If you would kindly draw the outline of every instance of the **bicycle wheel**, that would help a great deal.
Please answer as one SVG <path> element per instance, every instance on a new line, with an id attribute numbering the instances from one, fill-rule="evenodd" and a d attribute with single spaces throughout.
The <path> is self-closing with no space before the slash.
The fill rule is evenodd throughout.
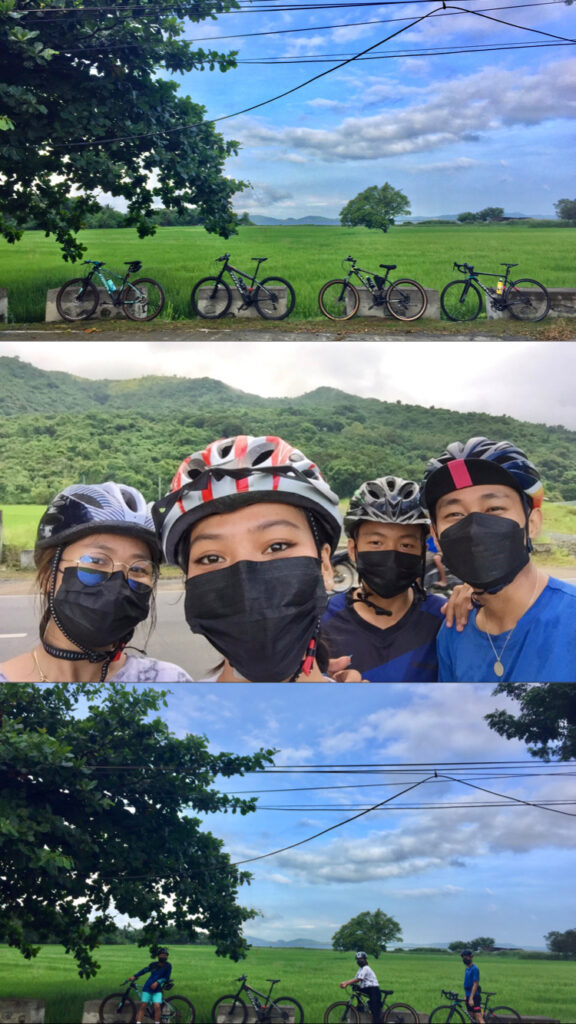
<path id="1" fill-rule="evenodd" d="M 487 1009 L 484 1014 L 487 1024 L 505 1024 L 510 1021 L 521 1021 L 521 1016 L 514 1009 L 504 1006 L 499 1006 Z"/>
<path id="2" fill-rule="evenodd" d="M 247 1016 L 247 1007 L 245 1003 L 241 998 L 234 995 L 225 995 L 217 1000 L 212 1007 L 211 1016 L 212 1024 L 223 1024 L 224 1021 L 228 1024 L 244 1024 Z"/>
<path id="3" fill-rule="evenodd" d="M 124 993 L 115 993 L 106 997 L 101 1003 L 99 1007 L 99 1020 L 100 1024 L 133 1024 L 136 1017 L 136 1006 L 132 999 L 124 996 Z"/>
<path id="4" fill-rule="evenodd" d="M 429 1024 L 451 1024 L 451 1022 L 459 1022 L 459 1024 L 465 1024 L 465 1018 L 461 1011 L 457 1007 L 448 1005 L 440 1006 L 433 1010 L 429 1017 Z"/>
<path id="5" fill-rule="evenodd" d="M 164 999 L 164 1004 L 169 1006 L 170 1017 L 166 1016 L 166 1020 L 173 1024 L 194 1024 L 195 1016 L 195 1007 L 187 998 L 177 995 Z M 164 1009 L 162 1018 L 164 1020 Z"/>
<path id="6" fill-rule="evenodd" d="M 199 280 L 191 292 L 191 303 L 194 312 L 201 317 L 207 319 L 217 319 L 225 316 L 229 309 L 232 302 L 232 293 L 226 282 L 214 277 Z"/>
<path id="7" fill-rule="evenodd" d="M 295 303 L 295 293 L 291 284 L 285 279 L 278 277 L 267 277 L 258 286 L 255 294 L 254 301 L 258 313 L 263 319 L 280 320 L 285 319 L 293 311 Z M 286 295 L 283 294 L 282 289 L 286 289 Z"/>
<path id="8" fill-rule="evenodd" d="M 157 282 L 151 279 L 142 278 L 135 281 L 126 283 L 120 300 L 125 316 L 134 321 L 151 321 L 159 315 L 164 306 L 165 298 L 163 289 Z"/>
<path id="9" fill-rule="evenodd" d="M 96 286 L 85 278 L 71 279 L 63 285 L 56 296 L 56 307 L 61 318 L 67 321 L 74 321 L 87 319 L 93 315 L 99 303 L 99 295 Z"/>
<path id="10" fill-rule="evenodd" d="M 343 279 L 335 279 L 328 282 L 321 288 L 318 298 L 319 306 L 323 314 L 328 318 L 334 320 L 346 320 L 352 318 L 358 310 L 360 299 L 357 289 L 351 284 Z"/>
<path id="11" fill-rule="evenodd" d="M 511 283 L 505 292 L 505 302 L 512 316 L 517 319 L 527 321 L 538 321 L 544 318 L 549 312 L 551 300 L 546 288 L 536 280 L 528 279 L 521 279 Z"/>
<path id="12" fill-rule="evenodd" d="M 302 1007 L 298 1001 L 290 997 L 281 997 L 272 1001 L 269 1005 L 265 1020 L 271 1022 L 271 1024 L 291 1024 L 292 1020 L 296 1024 L 302 1024 L 304 1017 L 304 1012 Z"/>
<path id="13" fill-rule="evenodd" d="M 401 321 L 413 321 L 423 316 L 427 306 L 427 296 L 421 285 L 416 281 L 408 279 L 401 279 L 392 283 L 388 289 L 385 297 L 387 306 L 392 316 Z"/>
<path id="14" fill-rule="evenodd" d="M 460 280 L 451 282 L 443 289 L 440 299 L 441 308 L 446 318 L 452 321 L 470 321 L 476 319 L 480 313 L 482 306 L 482 296 L 476 285 L 467 281 Z"/>
<path id="15" fill-rule="evenodd" d="M 382 1019 L 385 1024 L 418 1024 L 419 1020 L 418 1014 L 409 1004 L 399 1003 L 393 1003 L 388 1007 L 384 1007 Z"/>
<path id="16" fill-rule="evenodd" d="M 359 1024 L 360 1018 L 356 1008 L 348 1002 L 340 1001 L 330 1005 L 325 1012 L 323 1020 L 323 1024 Z"/>

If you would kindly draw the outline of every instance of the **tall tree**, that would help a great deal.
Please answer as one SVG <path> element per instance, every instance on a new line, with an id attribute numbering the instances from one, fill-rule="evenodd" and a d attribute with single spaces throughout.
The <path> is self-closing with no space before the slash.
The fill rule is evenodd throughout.
<path id="1" fill-rule="evenodd" d="M 397 216 L 411 213 L 410 204 L 407 196 L 386 182 L 383 186 L 372 186 L 366 189 L 345 205 L 339 214 L 341 223 L 344 227 L 363 226 L 372 229 L 379 229 L 385 232 L 393 225 Z"/>
<path id="2" fill-rule="evenodd" d="M 376 958 L 386 950 L 388 942 L 401 941 L 402 935 L 401 927 L 394 918 L 377 909 L 375 912 L 365 911 L 354 917 L 348 922 L 340 927 L 332 937 L 332 949 L 343 951 L 363 951 Z"/>
<path id="3" fill-rule="evenodd" d="M 560 954 L 567 958 L 576 958 L 576 927 L 563 932 L 553 931 L 544 936 L 548 949 L 555 954 Z"/>
<path id="4" fill-rule="evenodd" d="M 567 199 L 561 199 L 554 204 L 557 217 L 563 220 L 572 220 L 576 221 L 576 199 L 571 200 Z"/>
<path id="5" fill-rule="evenodd" d="M 498 708 L 484 717 L 491 728 L 508 739 L 515 738 L 525 740 L 532 755 L 548 761 L 553 757 L 568 761 L 576 756 L 576 687 L 571 683 L 528 683 L 502 682 L 493 691 L 494 695 L 504 694 L 519 703 L 519 714 Z"/>
<path id="6" fill-rule="evenodd" d="M 238 887 L 251 876 L 232 865 L 220 842 L 189 812 L 206 813 L 229 811 L 245 814 L 255 809 L 255 800 L 225 795 L 213 787 L 216 776 L 230 777 L 261 768 L 271 761 L 273 751 L 262 750 L 251 756 L 209 753 L 207 738 L 194 735 L 177 738 L 157 714 L 166 702 L 165 691 L 111 683 L 41 687 L 31 684 L 3 684 L 0 693 L 0 872 L 3 894 L 0 916 L 0 937 L 30 958 L 40 951 L 32 942 L 54 938 L 75 955 L 81 976 L 90 977 L 99 968 L 92 954 L 102 935 L 115 929 L 114 915 L 121 914 L 142 922 L 140 945 L 155 945 L 172 925 L 193 940 L 204 931 L 218 954 L 240 960 L 248 947 L 240 931 L 244 922 L 257 914 L 237 903 Z"/>
<path id="7" fill-rule="evenodd" d="M 218 68 L 224 72 L 235 65 L 234 56 L 198 48 L 183 37 L 187 18 L 194 23 L 238 6 L 236 0 L 165 0 L 143 0 L 136 6 L 105 6 L 98 0 L 51 0 L 45 9 L 33 0 L 0 0 L 0 97 L 2 144 L 0 152 L 0 233 L 10 242 L 16 241 L 30 220 L 60 241 L 65 258 L 78 259 L 84 250 L 75 238 L 90 212 L 96 211 L 98 193 L 108 193 L 127 202 L 126 222 L 136 227 L 141 238 L 156 230 L 151 214 L 154 205 L 182 211 L 191 205 L 199 209 L 206 229 L 227 236 L 235 230 L 236 218 L 231 207 L 231 196 L 245 185 L 223 175 L 225 158 L 237 151 L 237 142 L 226 142 L 204 118 L 205 109 L 186 97 L 177 96 L 178 84 L 160 75 Z"/>

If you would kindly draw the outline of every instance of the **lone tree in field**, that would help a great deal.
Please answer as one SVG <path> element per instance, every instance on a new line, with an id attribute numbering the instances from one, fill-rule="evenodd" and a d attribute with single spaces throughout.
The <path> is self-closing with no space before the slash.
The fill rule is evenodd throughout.
<path id="1" fill-rule="evenodd" d="M 225 795 L 214 788 L 214 778 L 241 775 L 270 763 L 273 752 L 262 750 L 251 756 L 209 753 L 207 738 L 194 735 L 177 738 L 157 714 L 165 703 L 165 692 L 141 686 L 129 688 L 120 684 L 58 684 L 47 687 L 5 683 L 0 696 L 0 876 L 2 880 L 0 940 L 19 949 L 29 959 L 40 951 L 33 943 L 50 939 L 64 945 L 76 958 L 81 976 L 92 977 L 100 967 L 91 955 L 103 934 L 114 932 L 117 913 L 142 922 L 139 944 L 155 946 L 173 925 L 191 941 L 202 931 L 219 954 L 237 960 L 245 955 L 247 944 L 241 933 L 242 923 L 257 914 L 237 903 L 238 887 L 251 876 L 232 865 L 221 841 L 203 828 L 194 813 L 229 812 L 245 814 L 255 809 L 255 800 Z M 88 701 L 88 709 L 78 708 L 80 697 Z"/>
<path id="2" fill-rule="evenodd" d="M 410 204 L 406 194 L 392 187 L 388 182 L 381 186 L 371 186 L 349 201 L 339 214 L 341 223 L 344 227 L 364 226 L 371 229 L 379 229 L 386 233 L 394 223 L 397 216 L 411 213 Z"/>
<path id="3" fill-rule="evenodd" d="M 205 110 L 188 97 L 177 95 L 179 86 L 169 75 L 217 68 L 223 72 L 235 66 L 234 56 L 197 48 L 182 36 L 190 25 L 237 7 L 237 0 L 185 0 L 181 2 L 144 0 L 135 5 L 103 5 L 101 0 L 55 0 L 43 5 L 27 0 L 0 2 L 0 139 L 0 234 L 10 242 L 17 241 L 28 222 L 57 237 L 66 258 L 78 259 L 85 250 L 75 238 L 89 212 L 97 212 L 100 192 L 122 199 L 127 203 L 126 223 L 135 226 L 140 237 L 154 233 L 153 206 L 183 210 L 196 207 L 207 230 L 229 237 L 237 225 L 230 198 L 245 185 L 223 175 L 226 157 L 237 152 L 237 142 L 225 141 L 204 118 Z"/>
<path id="4" fill-rule="evenodd" d="M 571 200 L 567 199 L 561 199 L 554 204 L 557 217 L 564 220 L 576 221 L 576 199 Z"/>
<path id="5" fill-rule="evenodd" d="M 332 938 L 332 946 L 334 950 L 343 951 L 361 950 L 376 958 L 382 953 L 386 951 L 387 944 L 402 940 L 402 933 L 401 928 L 394 918 L 378 909 L 374 912 L 366 911 L 361 913 L 339 928 Z"/>
<path id="6" fill-rule="evenodd" d="M 548 949 L 553 953 L 558 954 L 567 959 L 576 959 L 576 928 L 564 932 L 552 931 L 544 936 Z"/>
<path id="7" fill-rule="evenodd" d="M 498 684 L 494 691 L 494 695 L 504 694 L 517 702 L 519 706 L 519 713 L 515 715 L 508 711 L 498 709 L 484 716 L 490 728 L 509 739 L 521 739 L 527 742 L 529 753 L 546 761 L 553 757 L 562 760 L 570 760 L 576 757 L 576 687 L 571 683 L 529 683 L 510 682 Z"/>

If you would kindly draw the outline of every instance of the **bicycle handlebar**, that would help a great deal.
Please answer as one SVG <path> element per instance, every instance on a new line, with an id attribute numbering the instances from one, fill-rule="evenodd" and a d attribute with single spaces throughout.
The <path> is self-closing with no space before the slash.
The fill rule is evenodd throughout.
<path id="1" fill-rule="evenodd" d="M 246 981 L 247 979 L 247 975 L 243 975 L 236 979 L 238 981 Z"/>
<path id="2" fill-rule="evenodd" d="M 459 1000 L 460 998 L 458 994 L 450 991 L 442 990 L 442 995 L 447 998 L 453 1000 Z"/>
<path id="3" fill-rule="evenodd" d="M 355 264 L 357 262 L 355 258 L 351 256 L 349 256 L 344 259 L 344 262 L 351 262 Z"/>
<path id="4" fill-rule="evenodd" d="M 221 262 L 226 261 L 230 259 L 230 254 L 224 254 L 222 257 L 216 258 L 216 262 Z"/>
<path id="5" fill-rule="evenodd" d="M 454 269 L 461 273 L 474 273 L 474 268 L 466 263 L 462 264 L 459 264 L 455 262 L 453 264 L 453 269 Z"/>

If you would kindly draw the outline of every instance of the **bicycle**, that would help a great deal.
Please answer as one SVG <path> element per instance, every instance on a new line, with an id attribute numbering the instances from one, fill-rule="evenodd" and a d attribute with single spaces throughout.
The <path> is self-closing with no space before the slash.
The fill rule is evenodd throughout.
<path id="1" fill-rule="evenodd" d="M 549 294 L 541 283 L 532 279 L 519 279 L 515 281 L 509 281 L 511 269 L 519 264 L 501 263 L 506 269 L 504 276 L 500 273 L 477 272 L 471 265 L 454 263 L 452 267 L 462 274 L 469 274 L 465 280 L 455 280 L 445 286 L 440 297 L 441 308 L 446 318 L 452 321 L 471 321 L 479 316 L 482 306 L 481 290 L 486 296 L 486 304 L 490 303 L 492 309 L 502 312 L 508 310 L 515 319 L 526 321 L 539 321 L 547 315 L 551 302 Z M 496 288 L 487 287 L 479 279 L 479 275 L 494 277 L 498 279 Z"/>
<path id="2" fill-rule="evenodd" d="M 247 1018 L 248 1010 L 246 1003 L 241 997 L 241 992 L 245 992 L 252 1007 L 256 1020 L 268 1024 L 291 1024 L 292 1018 L 290 1010 L 294 1010 L 294 1024 L 302 1024 L 304 1017 L 304 1010 L 298 1001 L 290 997 L 279 997 L 271 1000 L 271 993 L 274 986 L 281 979 L 265 979 L 271 984 L 267 994 L 258 991 L 247 984 L 247 975 L 243 975 L 235 980 L 242 983 L 236 994 L 223 996 L 214 1003 L 211 1013 L 211 1021 L 215 1024 L 222 1024 L 226 1022 L 230 1024 L 244 1024 Z"/>
<path id="3" fill-rule="evenodd" d="M 136 1017 L 137 1005 L 130 996 L 130 991 L 134 989 L 140 1003 L 143 990 L 134 982 L 127 979 L 120 984 L 127 984 L 128 988 L 124 992 L 110 994 L 103 999 L 99 1007 L 99 1024 L 134 1024 Z M 161 1024 L 193 1024 L 195 1017 L 195 1009 L 192 1003 L 185 997 L 176 995 L 167 998 L 163 997 L 161 1008 Z M 154 1021 L 153 1004 L 147 1003 L 145 1010 L 146 1018 Z M 174 982 L 166 982 L 163 987 L 163 992 L 173 987 Z"/>
<path id="4" fill-rule="evenodd" d="M 362 997 L 362 991 L 358 985 L 352 985 L 352 993 L 347 1001 L 338 1001 L 332 1004 L 326 1009 L 323 1020 L 323 1024 L 359 1024 L 362 1014 L 370 1015 L 370 1008 L 368 1000 Z M 419 1017 L 414 1008 L 407 1004 L 401 1003 L 394 1003 L 386 1006 L 386 998 L 392 995 L 394 990 L 381 990 L 383 1000 L 381 1020 L 385 1024 L 418 1024 Z"/>
<path id="5" fill-rule="evenodd" d="M 458 994 L 450 991 L 442 990 L 442 995 L 452 1003 L 448 1006 L 444 1005 L 434 1009 L 429 1017 L 429 1024 L 464 1024 L 475 1019 L 466 1005 L 465 999 L 459 998 Z M 515 1021 L 521 1021 L 521 1017 L 514 1009 L 505 1006 L 489 1007 L 489 998 L 497 993 L 485 991 L 482 995 L 482 1012 L 487 1024 L 508 1024 Z"/>
<path id="6" fill-rule="evenodd" d="M 204 278 L 197 282 L 191 293 L 191 303 L 194 312 L 204 319 L 216 319 L 224 317 L 228 312 L 232 303 L 232 292 L 230 286 L 223 279 L 223 274 L 228 273 L 239 293 L 241 302 L 237 309 L 242 310 L 254 305 L 258 313 L 263 319 L 274 320 L 282 320 L 289 316 L 295 306 L 295 293 L 291 284 L 285 279 L 278 277 L 268 277 L 261 281 L 256 278 L 261 264 L 266 261 L 268 257 L 252 257 L 258 265 L 253 276 L 230 264 L 230 254 L 226 254 L 215 261 L 225 263 L 218 276 Z"/>
<path id="7" fill-rule="evenodd" d="M 88 319 L 95 313 L 100 301 L 99 291 L 92 279 L 97 276 L 102 286 L 107 293 L 113 306 L 120 307 L 128 319 L 136 321 L 150 321 L 157 317 L 164 307 L 165 297 L 162 287 L 154 279 L 142 278 L 135 281 L 129 281 L 130 275 L 139 272 L 143 266 L 140 261 L 126 262 L 127 270 L 124 276 L 114 273 L 109 277 L 105 277 L 100 269 L 106 265 L 104 261 L 84 260 L 84 264 L 92 265 L 92 269 L 82 278 L 71 279 L 60 288 L 56 298 L 56 304 L 59 315 L 66 321 L 75 321 Z M 115 285 L 114 278 L 121 283 Z"/>
<path id="8" fill-rule="evenodd" d="M 358 266 L 355 258 L 348 256 L 341 262 L 351 264 L 345 278 L 329 280 L 319 291 L 318 300 L 321 311 L 328 318 L 334 320 L 347 320 L 352 318 L 359 308 L 360 296 L 357 287 L 350 280 L 353 274 L 372 295 L 372 304 L 370 309 L 380 306 L 385 307 L 394 318 L 403 321 L 413 321 L 423 316 L 427 306 L 427 295 L 419 283 L 410 279 L 401 279 L 388 284 L 390 272 L 396 269 L 396 265 L 378 265 L 387 272 L 384 277 Z"/>

